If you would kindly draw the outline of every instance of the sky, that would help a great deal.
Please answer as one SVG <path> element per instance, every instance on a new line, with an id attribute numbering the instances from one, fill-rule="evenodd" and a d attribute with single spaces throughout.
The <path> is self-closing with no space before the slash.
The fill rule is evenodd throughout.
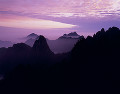
<path id="1" fill-rule="evenodd" d="M 10 40 L 12 41 L 16 39 L 14 38 L 20 38 L 25 36 L 31 33 L 36 33 L 44 36 L 50 39 L 56 39 L 63 34 L 76 31 L 78 34 L 86 36 L 91 35 L 92 35 L 98 31 L 102 28 L 108 29 L 110 27 L 115 26 L 120 27 L 120 0 L 0 0 L 0 40 Z"/>

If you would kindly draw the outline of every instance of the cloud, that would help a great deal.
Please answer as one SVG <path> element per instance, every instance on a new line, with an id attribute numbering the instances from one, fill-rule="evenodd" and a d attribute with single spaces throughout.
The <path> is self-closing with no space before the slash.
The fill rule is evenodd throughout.
<path id="1" fill-rule="evenodd" d="M 120 0 L 0 0 L 0 26 L 13 27 L 21 28 L 34 29 L 41 29 L 45 28 L 48 29 L 55 28 L 53 29 L 60 28 L 69 28 L 69 30 L 75 30 L 83 34 L 85 33 L 96 32 L 102 28 L 103 27 L 107 28 L 106 29 L 110 26 L 119 26 L 120 19 L 119 21 L 120 15 Z M 57 29 L 56 32 L 57 32 L 56 35 L 58 34 Z"/>
<path id="2" fill-rule="evenodd" d="M 48 29 L 63 28 L 71 28 L 77 26 L 75 25 L 62 23 L 60 22 L 47 20 L 39 19 L 32 18 L 28 17 L 19 16 L 9 15 L 11 14 L 7 15 L 0 15 L 0 21 L 1 19 L 0 24 L 0 26 L 11 27 L 19 28 L 30 29 Z"/>
<path id="3" fill-rule="evenodd" d="M 111 12 L 112 13 L 115 13 L 110 15 L 119 15 L 118 14 L 120 11 L 117 10 L 120 10 L 120 0 L 0 0 L 0 10 L 3 11 L 18 11 L 24 13 L 35 13 L 47 15 L 57 17 L 72 17 L 70 16 L 75 17 L 77 16 L 82 17 L 95 16 L 99 17 L 103 17 L 107 15 L 108 14 L 109 16 Z M 104 11 L 106 14 L 103 14 Z"/>

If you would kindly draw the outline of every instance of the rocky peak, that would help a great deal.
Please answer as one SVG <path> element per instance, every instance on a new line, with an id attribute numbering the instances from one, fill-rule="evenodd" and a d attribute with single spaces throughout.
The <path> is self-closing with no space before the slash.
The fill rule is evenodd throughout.
<path id="1" fill-rule="evenodd" d="M 52 53 L 52 52 L 49 47 L 47 43 L 46 38 L 44 36 L 40 35 L 38 40 L 36 40 L 33 46 L 33 50 L 38 53 L 43 54 L 47 54 Z"/>

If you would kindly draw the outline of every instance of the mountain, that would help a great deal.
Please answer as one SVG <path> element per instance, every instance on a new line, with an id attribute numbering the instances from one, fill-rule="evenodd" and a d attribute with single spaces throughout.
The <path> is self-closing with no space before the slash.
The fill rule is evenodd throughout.
<path id="1" fill-rule="evenodd" d="M 57 92 L 57 94 L 66 94 L 66 92 L 70 94 L 81 94 L 85 93 L 86 94 L 95 92 L 95 94 L 98 92 L 98 93 L 109 92 L 113 91 L 116 94 L 119 92 L 120 88 L 120 54 L 120 29 L 116 27 L 112 27 L 107 30 L 102 29 L 92 36 L 88 36 L 87 38 L 81 38 L 74 46 L 72 50 L 68 53 L 66 53 L 67 57 L 68 58 L 63 58 L 62 61 L 58 61 L 60 60 L 55 61 L 56 58 L 56 56 L 61 55 L 59 58 L 64 56 L 64 54 L 59 54 L 55 55 L 55 57 L 51 63 L 51 59 L 47 59 L 49 58 L 44 55 L 42 54 L 50 54 L 45 51 L 46 50 L 47 50 L 51 52 L 49 48 L 48 47 L 46 40 L 43 36 L 40 36 L 35 42 L 33 47 L 26 46 L 28 45 L 22 44 L 14 45 L 14 47 L 7 48 L 3 48 L 2 54 L 3 53 L 5 52 L 8 56 L 9 53 L 10 56 L 14 54 L 14 59 L 11 60 L 11 63 L 5 56 L 5 60 L 8 60 L 8 62 L 3 68 L 0 64 L 0 70 L 2 69 L 1 68 L 8 70 L 9 66 L 13 66 L 13 64 L 16 64 L 21 61 L 22 64 L 16 67 L 12 70 L 4 74 L 4 78 L 5 79 L 0 81 L 0 92 L 3 92 L 3 94 L 8 94 L 9 92 L 13 94 L 36 94 L 38 93 L 43 94 L 43 93 L 47 94 L 51 93 L 53 94 Z M 28 61 L 24 61 L 27 59 L 25 57 L 22 62 L 21 59 L 22 58 L 16 59 L 17 56 L 16 53 L 19 54 L 22 52 L 21 55 L 22 57 L 25 54 L 33 55 L 34 52 L 34 57 L 27 57 Z M 50 66 L 47 64 L 51 64 L 54 61 L 57 62 L 56 63 Z M 42 59 L 41 61 L 42 56 L 45 56 L 43 61 Z M 7 52 L 8 48 L 11 52 Z M 38 58 L 34 58 L 37 56 L 38 56 Z M 30 49 L 31 50 L 27 50 L 25 49 Z M 0 59 L 0 63 L 1 65 L 1 61 Z M 37 53 L 42 53 L 40 54 Z"/>
<path id="2" fill-rule="evenodd" d="M 77 42 L 73 49 L 72 48 L 71 54 L 71 58 L 72 66 L 76 65 L 75 66 L 75 68 L 78 68 L 77 71 L 81 71 L 82 69 L 81 79 L 80 77 L 81 81 L 80 83 L 84 85 L 86 84 L 87 85 L 89 84 L 92 89 L 95 86 L 102 87 L 101 90 L 106 90 L 106 86 L 108 91 L 110 87 L 112 90 L 117 89 L 115 90 L 120 89 L 120 75 L 117 74 L 120 74 L 120 56 L 119 58 L 120 50 L 120 29 L 116 27 L 110 27 L 109 29 L 105 31 L 104 28 L 103 28 L 95 34 L 94 34 L 92 38 L 92 36 L 88 36 L 86 39 L 84 38 Z M 78 74 L 79 72 L 75 73 Z M 90 79 L 87 79 L 88 78 Z"/>
<path id="3" fill-rule="evenodd" d="M 51 62 L 54 57 L 54 54 L 50 49 L 44 36 L 39 36 L 37 40 L 36 39 L 33 45 L 33 47 L 31 47 L 24 43 L 19 43 L 15 44 L 11 47 L 5 48 L 0 48 L 0 73 L 3 72 L 4 72 L 8 71 L 12 69 L 16 66 L 20 64 L 31 64 L 32 62 L 32 65 L 35 65 L 37 62 L 39 65 L 43 63 L 44 64 L 45 64 L 49 62 Z M 51 63 L 49 63 L 49 64 L 53 64 Z"/>
<path id="4" fill-rule="evenodd" d="M 40 35 L 34 34 L 36 33 L 32 33 L 30 34 L 25 38 L 30 39 L 35 39 Z"/>
<path id="5" fill-rule="evenodd" d="M 79 35 L 75 32 L 72 32 L 68 34 L 65 34 L 57 39 L 70 39 L 68 38 L 78 39 L 82 37 L 84 37 Z"/>
<path id="6" fill-rule="evenodd" d="M 7 47 L 5 48 L 10 47 L 14 44 L 12 42 L 8 41 L 1 41 L 0 39 L 0 48 L 3 47 Z"/>
<path id="7" fill-rule="evenodd" d="M 65 34 L 57 39 L 56 40 L 52 40 L 46 39 L 50 49 L 55 53 L 62 53 L 69 52 L 71 49 L 72 51 L 72 49 L 76 43 L 79 39 L 83 38 L 84 37 L 79 35 L 75 32 L 72 32 L 68 34 Z M 32 47 L 36 39 L 31 38 L 29 39 L 24 43 Z"/>
<path id="8" fill-rule="evenodd" d="M 55 53 L 62 53 L 69 52 L 74 46 L 74 44 L 80 39 L 72 38 L 68 38 L 70 39 L 63 38 L 65 39 L 50 40 L 47 40 L 47 42 L 49 46 L 50 49 Z M 37 39 L 29 39 L 24 43 L 32 47 L 33 45 L 36 40 Z"/>
<path id="9" fill-rule="evenodd" d="M 81 36 L 76 33 L 76 32 L 72 32 L 67 35 L 69 36 Z"/>
<path id="10" fill-rule="evenodd" d="M 45 37 L 41 35 L 40 35 L 38 39 L 38 40 L 35 41 L 32 48 L 34 52 L 39 54 L 44 55 L 45 54 L 46 55 L 53 54 L 53 53 L 50 49 L 48 45 Z"/>

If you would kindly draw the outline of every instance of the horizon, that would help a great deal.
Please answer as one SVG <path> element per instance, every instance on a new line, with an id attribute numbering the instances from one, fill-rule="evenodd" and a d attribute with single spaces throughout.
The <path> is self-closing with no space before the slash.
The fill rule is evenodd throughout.
<path id="1" fill-rule="evenodd" d="M 39 35 L 43 35 L 49 39 L 54 40 L 66 33 L 75 32 L 76 32 L 80 35 L 86 36 L 91 35 L 91 36 L 103 28 L 106 30 L 110 27 L 111 27 L 115 26 L 120 28 L 119 24 L 120 22 L 119 18 L 120 18 L 119 13 L 120 15 L 120 0 L 71 0 L 35 0 L 37 1 L 31 0 L 26 0 L 28 1 L 22 0 L 0 0 L 0 40 L 14 41 L 27 35 L 31 33 L 35 33 Z"/>

